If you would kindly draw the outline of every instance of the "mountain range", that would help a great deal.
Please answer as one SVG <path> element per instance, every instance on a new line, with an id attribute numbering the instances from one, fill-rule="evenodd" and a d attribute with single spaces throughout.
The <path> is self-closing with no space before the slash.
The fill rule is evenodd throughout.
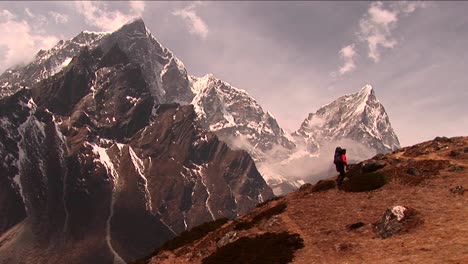
<path id="1" fill-rule="evenodd" d="M 252 158 L 244 151 L 233 151 L 214 134 L 202 128 L 196 120 L 197 115 L 192 105 L 180 103 L 191 99 L 189 81 L 182 63 L 156 41 L 141 20 L 135 20 L 113 33 L 108 35 L 80 33 L 95 38 L 91 45 L 84 45 L 75 55 L 73 41 L 58 43 L 71 49 L 63 52 L 56 47 L 50 51 L 38 53 L 38 60 L 50 62 L 50 69 L 58 70 L 56 64 L 64 67 L 56 73 L 39 74 L 22 68 L 7 71 L 2 77 L 5 95 L 0 101 L 0 139 L 1 203 L 0 232 L 9 240 L 0 246 L 0 263 L 122 263 L 132 261 L 148 254 L 152 249 L 181 232 L 208 221 L 223 217 L 233 218 L 246 213 L 258 203 L 273 197 L 273 193 L 259 173 Z M 12 76 L 23 76 L 31 79 L 13 82 Z M 45 54 L 68 54 L 61 56 L 45 56 Z"/>
<path id="2" fill-rule="evenodd" d="M 308 116 L 296 132 L 289 134 L 282 129 L 272 114 L 265 110 L 245 91 L 234 87 L 210 74 L 200 77 L 188 75 L 184 65 L 170 50 L 162 46 L 150 32 L 141 19 L 135 19 L 111 34 L 84 31 L 72 39 L 60 42 L 50 50 L 38 52 L 34 61 L 27 65 L 10 68 L 0 76 L 0 145 L 2 193 L 0 200 L 2 207 L 0 234 L 7 234 L 8 241 L 0 245 L 0 263 L 28 263 L 34 259 L 38 263 L 61 262 L 79 263 L 100 262 L 127 262 L 140 258 L 172 237 L 199 224 L 223 217 L 234 218 L 246 213 L 257 204 L 273 197 L 273 193 L 284 194 L 330 170 L 328 150 L 338 144 L 353 146 L 348 153 L 355 159 L 392 151 L 400 147 L 383 107 L 375 96 L 374 90 L 368 84 L 356 94 L 341 97 Z M 74 252 L 71 256 L 62 252 Z"/>

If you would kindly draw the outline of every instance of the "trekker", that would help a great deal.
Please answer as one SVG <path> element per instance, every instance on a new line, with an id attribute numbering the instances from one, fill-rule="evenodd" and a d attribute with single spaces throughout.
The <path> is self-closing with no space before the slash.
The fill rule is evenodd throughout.
<path id="1" fill-rule="evenodd" d="M 345 166 L 347 170 L 349 167 L 347 163 L 346 153 L 346 149 L 342 149 L 340 146 L 335 149 L 334 162 L 337 172 L 339 172 L 339 174 L 337 180 L 337 186 L 340 190 L 342 187 L 345 176 Z"/>

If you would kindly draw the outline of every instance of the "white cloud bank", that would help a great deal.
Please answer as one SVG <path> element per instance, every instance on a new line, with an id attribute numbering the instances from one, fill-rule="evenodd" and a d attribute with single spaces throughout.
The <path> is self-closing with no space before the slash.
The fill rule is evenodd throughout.
<path id="1" fill-rule="evenodd" d="M 204 4 L 204 2 L 196 1 L 184 8 L 175 10 L 172 14 L 181 18 L 188 24 L 189 29 L 189 33 L 197 35 L 203 39 L 207 37 L 209 30 L 207 25 L 204 21 L 197 13 L 197 7 Z"/>
<path id="2" fill-rule="evenodd" d="M 427 5 L 423 2 L 414 2 L 400 1 L 398 2 L 393 2 L 387 5 L 382 2 L 374 2 L 370 3 L 367 12 L 363 15 L 359 21 L 359 30 L 356 34 L 357 38 L 353 43 L 345 47 L 339 51 L 340 58 L 343 60 L 343 64 L 339 69 L 339 74 L 342 75 L 350 72 L 356 69 L 355 58 L 357 54 L 355 47 L 359 44 L 365 44 L 367 51 L 367 55 L 375 64 L 381 60 L 382 52 L 386 49 L 393 49 L 398 43 L 394 37 L 392 32 L 398 27 L 399 18 L 403 15 L 408 15 L 414 12 L 416 9 L 425 7 Z M 332 74 L 332 76 L 336 76 L 336 74 Z"/>
<path id="3" fill-rule="evenodd" d="M 85 23 L 91 26 L 94 26 L 98 28 L 103 31 L 115 31 L 130 20 L 137 17 L 141 17 L 145 9 L 145 5 L 144 1 L 132 1 L 128 2 L 129 8 L 128 13 L 124 13 L 118 10 L 110 10 L 108 4 L 104 2 L 98 1 L 77 1 L 73 3 L 77 12 L 82 15 L 85 19 Z"/>
<path id="4" fill-rule="evenodd" d="M 5 9 L 0 9 L 0 35 L 5 37 L 0 38 L 0 73 L 2 73 L 5 69 L 13 66 L 31 61 L 36 53 L 41 49 L 49 49 L 59 41 L 58 37 L 51 35 L 47 35 L 42 27 L 48 22 L 45 16 L 33 14 L 30 10 L 25 9 L 25 12 L 32 22 L 28 22 L 23 19 L 19 19 L 18 16 Z"/>

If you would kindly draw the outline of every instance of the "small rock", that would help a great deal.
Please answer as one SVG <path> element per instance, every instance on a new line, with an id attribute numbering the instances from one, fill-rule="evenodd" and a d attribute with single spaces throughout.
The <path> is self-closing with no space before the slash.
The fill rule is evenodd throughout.
<path id="1" fill-rule="evenodd" d="M 349 243 L 340 243 L 335 245 L 335 250 L 338 252 L 348 251 L 352 249 L 354 246 L 353 244 Z"/>
<path id="2" fill-rule="evenodd" d="M 358 223 L 354 223 L 347 226 L 347 229 L 350 231 L 357 229 L 364 226 L 365 224 L 362 222 L 356 222 Z"/>
<path id="3" fill-rule="evenodd" d="M 452 140 L 444 136 L 445 137 L 436 137 L 434 140 L 434 141 L 439 142 L 443 142 L 448 143 L 452 142 Z"/>
<path id="4" fill-rule="evenodd" d="M 372 160 L 367 163 L 364 163 L 361 168 L 361 171 L 365 173 L 373 172 L 386 166 L 387 164 L 386 162 L 382 161 L 372 161 Z"/>
<path id="5" fill-rule="evenodd" d="M 267 227 L 272 228 L 270 227 L 277 226 L 279 225 L 279 220 L 277 216 L 275 216 L 271 218 L 267 223 Z"/>
<path id="6" fill-rule="evenodd" d="M 231 243 L 239 239 L 238 235 L 237 237 L 237 232 L 233 231 L 226 233 L 217 243 L 217 245 L 218 247 L 222 247 L 227 244 Z"/>
<path id="7" fill-rule="evenodd" d="M 452 150 L 451 152 L 450 150 L 449 156 L 454 157 L 456 157 L 460 155 L 462 153 L 460 151 L 456 150 Z"/>
<path id="8" fill-rule="evenodd" d="M 465 168 L 463 166 L 457 165 L 453 165 L 450 169 L 451 172 L 459 172 L 464 171 Z"/>
<path id="9" fill-rule="evenodd" d="M 420 175 L 419 171 L 415 168 L 413 167 L 411 167 L 407 169 L 406 172 L 407 174 L 415 176 L 419 176 Z"/>
<path id="10" fill-rule="evenodd" d="M 451 192 L 455 194 L 463 195 L 465 190 L 463 186 L 459 185 L 449 190 L 451 191 Z"/>
<path id="11" fill-rule="evenodd" d="M 465 147 L 463 151 L 464 153 L 468 153 L 468 147 Z"/>
<path id="12" fill-rule="evenodd" d="M 376 155 L 371 159 L 378 160 L 386 159 L 385 158 L 386 156 L 384 154 L 380 153 Z"/>
<path id="13" fill-rule="evenodd" d="M 337 186 L 336 185 L 335 181 L 331 180 L 320 180 L 313 186 L 312 191 L 313 192 L 319 192 L 328 190 L 333 189 Z"/>
<path id="14" fill-rule="evenodd" d="M 303 191 L 308 189 L 313 185 L 309 183 L 304 183 L 306 184 L 301 185 L 299 189 L 301 191 Z"/>

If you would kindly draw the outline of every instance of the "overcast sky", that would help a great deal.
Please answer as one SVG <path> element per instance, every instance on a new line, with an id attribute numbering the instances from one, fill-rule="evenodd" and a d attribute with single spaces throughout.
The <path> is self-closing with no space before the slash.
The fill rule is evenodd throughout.
<path id="1" fill-rule="evenodd" d="M 256 2 L 87 2 L 82 1 L 74 2 L 2 2 L 0 6 L 0 72 L 13 65 L 31 60 L 40 48 L 50 48 L 61 39 L 70 39 L 82 30 L 99 31 L 114 31 L 133 17 L 141 17 L 154 36 L 184 62 L 189 74 L 200 76 L 211 73 L 236 87 L 244 89 L 277 118 L 280 125 L 290 132 L 297 129 L 310 112 L 342 95 L 356 92 L 367 83 L 372 85 L 378 98 L 386 109 L 393 127 L 404 147 L 440 136 L 468 136 L 468 2 L 319 2 L 315 1 L 297 2 L 262 1 Z"/>

